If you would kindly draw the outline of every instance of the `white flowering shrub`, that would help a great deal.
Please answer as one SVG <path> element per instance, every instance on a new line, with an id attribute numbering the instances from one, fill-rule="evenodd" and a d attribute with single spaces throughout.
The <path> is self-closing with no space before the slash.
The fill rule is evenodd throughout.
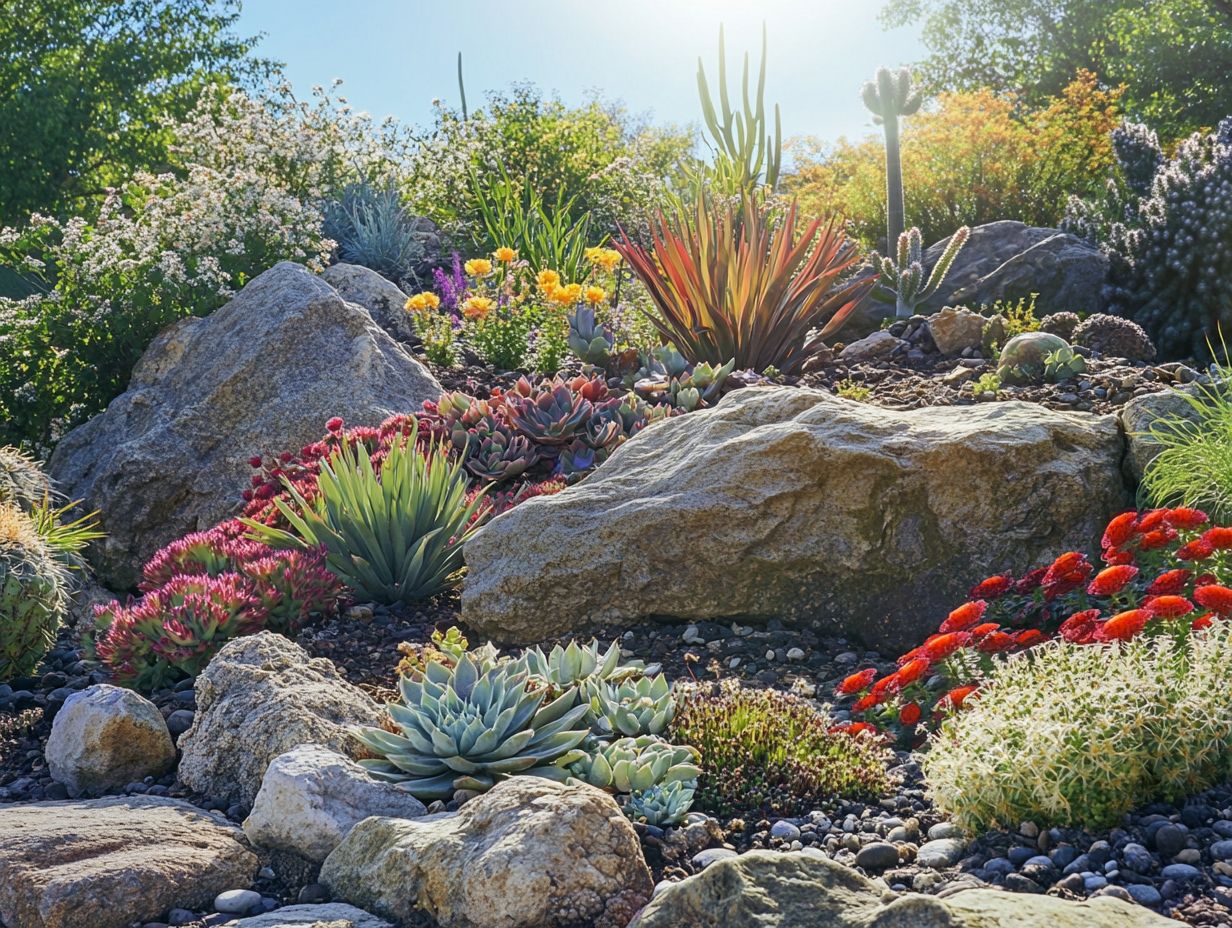
<path id="1" fill-rule="evenodd" d="M 402 154 L 397 128 L 351 113 L 344 100 L 321 90 L 310 104 L 294 100 L 287 87 L 278 87 L 260 99 L 238 92 L 206 94 L 186 123 L 174 126 L 176 166 L 166 173 L 139 172 L 107 195 L 96 218 L 61 221 L 36 215 L 25 229 L 0 231 L 0 262 L 24 274 L 36 293 L 24 299 L 0 298 L 0 442 L 47 449 L 67 430 L 100 410 L 125 388 L 133 366 L 158 331 L 176 319 L 212 312 L 254 276 L 284 258 L 322 269 L 334 246 L 322 233 L 322 207 L 346 184 L 362 178 L 384 179 L 396 172 Z"/>
<path id="2" fill-rule="evenodd" d="M 1059 641 L 1038 646 L 1026 655 L 1006 662 L 982 687 L 978 700 L 942 724 L 921 763 L 934 803 L 963 827 L 973 831 L 1030 820 L 1051 825 L 1108 826 L 1139 804 L 1182 797 L 1223 781 L 1232 770 L 1232 623 L 1218 619 L 1210 629 L 1190 635 L 1182 642 L 1167 636 L 1140 638 L 1115 646 L 1078 646 Z"/>

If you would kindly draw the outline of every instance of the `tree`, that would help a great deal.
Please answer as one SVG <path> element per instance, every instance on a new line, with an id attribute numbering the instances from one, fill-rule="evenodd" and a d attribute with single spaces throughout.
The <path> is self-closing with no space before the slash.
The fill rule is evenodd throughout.
<path id="1" fill-rule="evenodd" d="M 232 31 L 239 14 L 239 0 L 8 0 L 0 5 L 0 225 L 18 224 L 35 212 L 64 216 L 99 200 L 105 188 L 139 168 L 165 167 L 171 138 L 163 120 L 187 117 L 208 83 L 247 83 L 268 75 L 273 64 L 251 56 L 257 38 L 241 38 Z"/>
<path id="2" fill-rule="evenodd" d="M 1011 94 L 1034 106 L 1059 93 L 1082 68 L 1096 73 L 1106 87 L 1126 85 L 1125 105 L 1131 116 L 1149 121 L 1172 139 L 1201 126 L 1212 126 L 1232 111 L 1232 19 L 1232 0 L 890 0 L 881 12 L 887 28 L 923 23 L 923 40 L 931 55 L 921 64 L 921 75 L 931 91 L 988 89 Z"/>

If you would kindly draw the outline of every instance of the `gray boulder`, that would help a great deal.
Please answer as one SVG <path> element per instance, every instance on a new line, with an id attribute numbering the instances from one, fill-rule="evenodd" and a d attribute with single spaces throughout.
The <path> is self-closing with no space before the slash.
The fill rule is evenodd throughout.
<path id="1" fill-rule="evenodd" d="M 46 744 L 45 755 L 53 779 L 65 785 L 70 797 L 95 796 L 149 776 L 157 777 L 168 771 L 175 764 L 175 748 L 163 716 L 154 704 L 131 690 L 101 683 L 70 695 L 56 715 Z"/>
<path id="2" fill-rule="evenodd" d="M 975 227 L 942 285 L 918 310 L 925 313 L 953 305 L 965 305 L 974 308 L 1000 300 L 1015 300 L 1037 293 L 1038 315 L 1062 311 L 1097 313 L 1102 307 L 1102 291 L 1108 270 L 1108 260 L 1097 247 L 1076 236 L 1049 228 L 1033 227 L 1017 221 L 1001 221 Z M 929 270 L 936 264 L 948 243 L 948 238 L 929 247 L 924 254 L 924 266 Z"/>
<path id="3" fill-rule="evenodd" d="M 419 339 L 415 333 L 405 306 L 407 295 L 396 285 L 376 272 L 360 265 L 340 263 L 328 267 L 321 277 L 336 290 L 342 299 L 365 308 L 382 328 L 399 342 L 418 343 Z"/>
<path id="4" fill-rule="evenodd" d="M 341 416 L 351 425 L 376 424 L 393 413 L 414 410 L 441 392 L 438 382 L 375 322 L 365 308 L 345 301 L 329 284 L 300 265 L 284 261 L 252 280 L 232 301 L 208 317 L 183 320 L 160 333 L 135 368 L 128 390 L 110 404 L 106 411 L 63 437 L 50 460 L 49 471 L 66 498 L 83 500 L 84 510 L 98 510 L 106 537 L 88 552 L 102 579 L 117 590 L 135 585 L 141 564 L 159 548 L 185 533 L 210 527 L 237 510 L 251 471 L 247 460 L 255 454 L 293 450 L 319 438 L 329 417 Z"/>
<path id="5" fill-rule="evenodd" d="M 1161 450 L 1161 446 L 1151 438 L 1150 432 L 1153 427 L 1162 422 L 1175 422 L 1186 428 L 1200 421 L 1200 414 L 1187 397 L 1200 396 L 1200 387 L 1191 384 L 1182 387 L 1136 397 L 1126 404 L 1119 412 L 1121 423 L 1127 438 L 1127 453 L 1125 459 L 1125 468 L 1128 476 L 1136 483 L 1141 480 L 1147 466 Z"/>
<path id="6" fill-rule="evenodd" d="M 991 889 L 968 889 L 943 898 L 913 894 L 896 895 L 885 892 L 885 883 L 878 884 L 851 869 L 816 854 L 756 851 L 715 863 L 698 874 L 663 888 L 628 928 L 909 928 L 1167 928 L 1175 923 L 1143 907 L 1114 898 L 1100 897 L 1077 903 L 1043 895 L 1026 895 Z"/>
<path id="7" fill-rule="evenodd" d="M 319 744 L 348 755 L 361 749 L 351 730 L 355 725 L 379 726 L 382 711 L 371 698 L 342 678 L 329 660 L 311 657 L 302 649 L 279 634 L 265 632 L 229 641 L 211 661 L 195 682 L 197 707 L 192 726 L 178 740 L 182 755 L 178 773 L 183 783 L 212 797 L 251 806 L 271 761 L 301 744 Z"/>
<path id="8" fill-rule="evenodd" d="M 260 862 L 245 846 L 241 830 L 183 801 L 141 796 L 74 802 L 56 802 L 0 806 L 0 923 L 15 928 L 120 928 L 157 919 L 170 907 L 208 907 L 219 892 L 252 883 Z"/>
<path id="9" fill-rule="evenodd" d="M 622 446 L 588 480 L 552 496 L 534 498 L 497 517 L 467 544 L 462 609 L 467 624 L 500 640 L 525 642 L 648 618 L 795 620 L 881 648 L 914 647 L 964 596 L 971 585 L 993 572 L 1023 570 L 1098 536 L 1108 518 L 1131 503 L 1119 471 L 1124 445 L 1115 417 L 1056 412 L 1021 402 L 897 411 L 797 388 L 748 388 L 730 393 L 717 407 L 652 425 Z"/>

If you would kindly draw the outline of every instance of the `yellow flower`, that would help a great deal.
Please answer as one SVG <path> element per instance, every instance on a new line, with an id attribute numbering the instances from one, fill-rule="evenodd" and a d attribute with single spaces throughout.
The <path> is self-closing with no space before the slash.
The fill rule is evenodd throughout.
<path id="1" fill-rule="evenodd" d="M 497 260 L 503 263 L 509 263 L 516 259 L 517 254 L 515 250 L 505 246 L 501 246 L 492 254 Z"/>
<path id="2" fill-rule="evenodd" d="M 603 302 L 607 297 L 606 291 L 601 287 L 592 285 L 587 287 L 584 294 L 586 301 L 592 304 L 597 304 Z"/>
<path id="3" fill-rule="evenodd" d="M 421 292 L 408 298 L 405 304 L 405 310 L 413 312 L 423 312 L 430 309 L 434 310 L 440 306 L 440 299 L 435 293 L 429 292 Z"/>
<path id="4" fill-rule="evenodd" d="M 558 287 L 549 295 L 552 300 L 562 305 L 571 305 L 576 303 L 582 298 L 582 286 L 576 282 L 565 286 Z"/>
<path id="5" fill-rule="evenodd" d="M 560 283 L 560 277 L 558 273 L 552 270 L 541 270 L 537 276 L 537 282 L 540 290 L 550 297 L 553 291 Z"/>
<path id="6" fill-rule="evenodd" d="M 480 320 L 486 318 L 489 313 L 495 308 L 495 303 L 491 298 L 474 296 L 467 299 L 464 303 L 462 309 L 462 313 L 466 318 L 474 320 Z"/>
<path id="7" fill-rule="evenodd" d="M 587 260 L 593 263 L 598 263 L 600 255 L 606 250 L 598 246 L 593 246 L 585 249 L 584 255 Z"/>
<path id="8" fill-rule="evenodd" d="M 492 264 L 488 259 L 477 258 L 466 261 L 464 267 L 466 274 L 472 277 L 484 277 L 491 273 L 493 268 Z"/>
<path id="9" fill-rule="evenodd" d="M 607 271 L 611 272 L 622 259 L 619 252 L 613 249 L 599 249 L 599 253 L 593 261 Z"/>

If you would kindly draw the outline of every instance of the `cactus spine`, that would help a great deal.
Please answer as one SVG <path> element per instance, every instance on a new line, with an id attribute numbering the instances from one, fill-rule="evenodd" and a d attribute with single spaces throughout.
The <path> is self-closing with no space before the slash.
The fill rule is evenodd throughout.
<path id="1" fill-rule="evenodd" d="M 65 567 L 55 558 L 25 513 L 11 505 L 0 505 L 0 682 L 29 674 L 33 671 L 52 644 L 66 608 L 68 579 Z"/>
<path id="2" fill-rule="evenodd" d="M 900 129 L 899 118 L 915 114 L 920 109 L 923 99 L 921 90 L 912 86 L 910 70 L 905 68 L 895 71 L 882 67 L 877 70 L 874 80 L 865 83 L 862 95 L 865 106 L 873 113 L 875 122 L 884 126 L 886 145 L 887 229 L 887 249 L 892 248 L 905 227 L 905 213 L 901 163 Z"/>

